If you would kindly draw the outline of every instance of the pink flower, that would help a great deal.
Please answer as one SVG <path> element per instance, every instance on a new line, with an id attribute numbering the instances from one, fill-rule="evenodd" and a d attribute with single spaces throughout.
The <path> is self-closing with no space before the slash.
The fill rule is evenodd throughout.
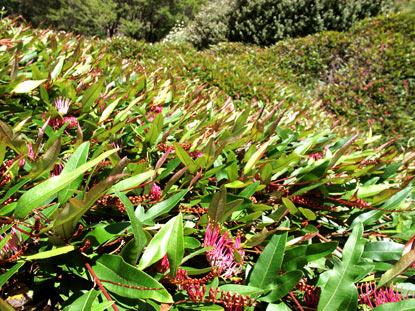
<path id="1" fill-rule="evenodd" d="M 375 307 L 386 303 L 393 302 L 402 301 L 400 300 L 408 299 L 409 295 L 404 296 L 402 290 L 400 292 L 398 286 L 394 287 L 393 283 L 390 284 L 389 288 L 384 287 L 377 289 L 375 282 L 370 282 L 372 283 L 364 284 L 361 288 L 360 301 L 367 305 L 371 308 L 375 308 Z"/>
<path id="2" fill-rule="evenodd" d="M 230 238 L 228 232 L 224 232 L 221 236 L 220 231 L 220 227 L 217 225 L 213 230 L 211 224 L 208 224 L 205 235 L 203 247 L 208 247 L 212 246 L 215 248 L 207 251 L 206 255 L 209 262 L 212 266 L 216 266 L 218 273 L 222 275 L 222 277 L 226 278 L 230 278 L 238 274 L 242 271 L 242 264 L 235 261 L 234 249 L 238 251 L 243 261 L 244 252 L 241 248 L 241 242 L 239 234 L 234 241 L 231 237 Z"/>
<path id="3" fill-rule="evenodd" d="M 52 177 L 60 175 L 64 167 L 64 166 L 62 163 L 60 164 L 55 165 L 51 174 L 50 173 L 50 177 Z"/>
<path id="4" fill-rule="evenodd" d="M 63 124 L 64 124 L 68 122 L 69 122 L 67 126 L 67 128 L 76 128 L 78 124 L 78 119 L 77 121 L 76 117 L 64 117 Z"/>
<path id="5" fill-rule="evenodd" d="M 5 232 L 3 235 L 0 235 L 0 241 L 10 236 L 9 240 L 8 240 L 4 246 L 0 251 L 0 257 L 4 258 L 8 258 L 13 256 L 15 254 L 21 250 L 23 244 L 23 240 L 21 232 L 12 227 L 8 236 Z"/>
<path id="6" fill-rule="evenodd" d="M 61 115 L 65 115 L 68 111 L 71 104 L 71 101 L 68 99 L 60 97 L 61 98 L 57 98 L 54 103 L 56 108 Z"/>
<path id="7" fill-rule="evenodd" d="M 319 287 L 306 291 L 303 298 L 304 302 L 308 307 L 317 308 L 319 302 L 320 296 L 320 291 Z"/>
<path id="8" fill-rule="evenodd" d="M 150 192 L 150 193 L 153 197 L 155 200 L 159 200 L 161 197 L 161 188 L 155 183 L 154 183 Z"/>

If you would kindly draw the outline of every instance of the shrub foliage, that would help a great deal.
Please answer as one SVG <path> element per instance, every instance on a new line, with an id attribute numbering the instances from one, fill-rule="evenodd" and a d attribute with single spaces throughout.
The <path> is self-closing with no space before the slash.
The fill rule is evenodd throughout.
<path id="1" fill-rule="evenodd" d="M 405 293 L 413 287 L 415 252 L 413 248 L 415 222 L 413 177 L 415 153 L 401 148 L 392 141 L 380 144 L 380 137 L 350 129 L 312 102 L 312 95 L 282 81 L 277 86 L 268 59 L 274 50 L 235 44 L 218 46 L 210 52 L 198 52 L 186 46 L 149 45 L 130 40 L 96 41 L 47 30 L 34 30 L 16 20 L 4 18 L 0 20 L 0 172 L 0 266 L 1 306 L 11 311 L 9 304 L 23 304 L 24 309 L 113 310 L 268 310 L 273 309 L 364 310 L 385 304 L 397 310 L 411 308 L 415 300 Z M 258 63 L 258 71 L 246 65 L 254 60 Z"/>

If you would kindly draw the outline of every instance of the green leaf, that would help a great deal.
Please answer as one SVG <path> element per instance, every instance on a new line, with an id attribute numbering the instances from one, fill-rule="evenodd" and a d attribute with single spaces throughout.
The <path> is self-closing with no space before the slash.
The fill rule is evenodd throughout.
<path id="1" fill-rule="evenodd" d="M 172 298 L 165 288 L 160 283 L 144 272 L 124 262 L 122 258 L 116 255 L 105 254 L 100 257 L 92 267 L 94 272 L 101 281 L 106 289 L 122 297 L 134 299 L 152 299 L 164 303 L 171 303 L 173 302 Z"/>
<path id="2" fill-rule="evenodd" d="M 208 218 L 210 222 L 215 223 L 221 223 L 223 220 L 225 212 L 226 201 L 226 197 L 227 191 L 225 185 L 222 185 L 219 191 L 215 193 L 209 205 L 207 213 Z"/>
<path id="3" fill-rule="evenodd" d="M 26 260 L 28 261 L 41 259 L 45 259 L 57 256 L 68 253 L 74 250 L 75 250 L 75 246 L 71 245 L 70 246 L 66 246 L 58 248 L 53 249 L 48 251 L 46 251 L 32 255 L 26 256 L 22 256 L 21 258 Z"/>
<path id="4" fill-rule="evenodd" d="M 184 236 L 184 247 L 187 249 L 196 249 L 200 247 L 201 243 L 199 240 L 193 237 L 189 236 Z"/>
<path id="5" fill-rule="evenodd" d="M 22 261 L 17 263 L 10 268 L 7 269 L 4 273 L 0 275 L 0 288 L 4 287 L 3 286 L 8 280 L 11 277 L 24 265 L 24 262 Z"/>
<path id="6" fill-rule="evenodd" d="M 287 239 L 287 233 L 279 235 L 275 234 L 268 243 L 262 252 L 257 261 L 254 267 L 250 276 L 248 285 L 264 289 L 268 289 L 275 284 L 276 279 L 280 272 L 283 259 L 284 255 L 285 246 Z"/>
<path id="7" fill-rule="evenodd" d="M 265 290 L 261 288 L 254 287 L 245 285 L 231 284 L 226 284 L 219 287 L 220 290 L 225 292 L 238 293 L 238 294 L 246 296 L 247 295 L 252 295 L 250 296 L 261 294 L 265 292 Z"/>
<path id="8" fill-rule="evenodd" d="M 124 176 L 124 174 L 120 174 L 116 175 L 110 176 L 91 188 L 85 195 L 83 200 L 78 199 L 74 198 L 69 199 L 69 204 L 66 205 L 57 216 L 53 224 L 53 228 L 58 235 L 67 239 L 71 236 L 77 224 L 80 219 L 97 200 L 120 178 Z M 120 161 L 119 164 L 124 165 L 123 161 Z"/>
<path id="9" fill-rule="evenodd" d="M 295 205 L 294 204 L 290 199 L 286 198 L 285 199 L 283 196 L 282 201 L 285 207 L 289 210 L 291 214 L 295 214 L 293 215 L 299 214 L 299 212 Z"/>
<path id="10" fill-rule="evenodd" d="M 121 95 L 110 103 L 104 110 L 98 122 L 98 124 L 100 124 L 104 121 L 107 120 L 118 104 L 120 100 L 125 96 L 123 95 Z"/>
<path id="11" fill-rule="evenodd" d="M 134 208 L 131 202 L 125 194 L 116 190 L 115 194 L 119 197 L 121 201 L 124 205 L 131 223 L 131 225 L 134 237 L 134 246 L 133 250 L 134 254 L 131 254 L 131 256 L 127 262 L 133 265 L 137 263 L 139 255 L 140 255 L 147 242 L 145 234 L 142 227 L 142 224 L 134 212 Z"/>
<path id="12" fill-rule="evenodd" d="M 36 88 L 41 84 L 47 80 L 45 79 L 41 79 L 43 80 L 27 80 L 19 84 L 13 89 L 12 93 L 28 93 L 35 89 Z"/>
<path id="13" fill-rule="evenodd" d="M 303 275 L 303 272 L 299 270 L 295 270 L 293 271 L 287 272 L 283 274 L 276 277 L 274 282 L 276 285 L 271 291 L 270 293 L 265 296 L 258 299 L 258 300 L 272 303 L 277 301 L 287 295 L 301 279 Z"/>
<path id="14" fill-rule="evenodd" d="M 57 77 L 58 77 L 62 70 L 64 62 L 64 57 L 61 56 L 57 58 L 59 59 L 58 63 L 55 66 L 52 72 L 51 73 L 51 80 L 54 81 L 55 81 Z"/>
<path id="15" fill-rule="evenodd" d="M 146 221 L 153 220 L 157 217 L 166 213 L 167 213 L 179 203 L 187 193 L 187 190 L 182 190 L 174 195 L 168 199 L 156 204 L 149 209 L 145 214 L 143 219 L 142 222 L 145 223 Z"/>
<path id="16" fill-rule="evenodd" d="M 92 311 L 100 311 L 107 310 L 109 308 L 113 309 L 110 307 L 113 306 L 115 304 L 114 301 L 105 301 L 103 302 L 93 306 L 91 310 Z"/>
<path id="17" fill-rule="evenodd" d="M 282 270 L 286 271 L 290 271 L 303 268 L 308 262 L 313 261 L 328 255 L 332 253 L 337 246 L 337 242 L 329 242 L 327 243 L 318 243 L 307 245 L 303 245 L 296 247 L 287 249 L 284 257 L 284 261 L 282 266 Z"/>
<path id="18" fill-rule="evenodd" d="M 325 170 L 322 176 L 324 176 L 330 168 L 332 168 L 338 161 L 341 157 L 349 148 L 354 142 L 358 137 L 360 134 L 360 132 L 358 132 L 358 133 L 349 139 L 333 156 L 329 164 Z"/>
<path id="19" fill-rule="evenodd" d="M 25 217 L 34 209 L 40 207 L 43 202 L 50 197 L 63 189 L 86 171 L 98 164 L 104 159 L 110 155 L 118 151 L 118 149 L 114 149 L 104 153 L 95 159 L 88 162 L 82 165 L 73 171 L 67 173 L 52 177 L 24 193 L 18 201 L 18 204 L 15 211 L 15 216 L 20 219 Z"/>
<path id="20" fill-rule="evenodd" d="M 366 244 L 362 257 L 378 261 L 384 261 L 382 262 L 397 260 L 401 259 L 403 248 L 404 250 L 404 245 L 398 243 L 385 241 L 379 241 L 375 242 L 371 242 Z"/>
<path id="21" fill-rule="evenodd" d="M 32 168 L 32 169 L 29 175 L 32 179 L 35 179 L 50 171 L 54 166 L 57 158 L 58 158 L 61 149 L 61 145 L 60 138 L 59 136 L 52 145 L 45 153 L 42 158 L 37 161 L 36 162 Z"/>
<path id="22" fill-rule="evenodd" d="M 320 298 L 318 306 L 319 311 L 336 311 L 342 304 L 347 302 L 347 305 L 353 305 L 354 302 L 350 301 L 350 296 L 357 297 L 357 289 L 354 284 L 355 281 L 368 271 L 368 269 L 357 265 L 364 248 L 365 241 L 362 237 L 363 231 L 363 226 L 360 222 L 353 230 L 344 247 L 343 252 L 343 258 L 341 263 L 335 256 L 333 259 L 335 265 L 334 269 L 327 272 L 328 280 L 323 289 Z"/>
<path id="23" fill-rule="evenodd" d="M 84 142 L 79 146 L 71 156 L 61 173 L 62 174 L 68 173 L 73 171 L 82 165 L 86 163 L 87 158 L 90 145 L 90 142 Z M 80 185 L 82 181 L 83 176 L 81 175 L 76 179 L 68 186 L 60 191 L 59 191 L 58 196 L 59 204 L 63 204 L 74 194 L 68 189 L 77 190 Z"/>
<path id="24" fill-rule="evenodd" d="M 173 226 L 175 222 L 175 218 L 172 218 L 161 228 L 159 232 L 157 232 L 151 240 L 144 252 L 142 256 L 138 265 L 138 269 L 143 270 L 161 259 L 166 255 L 169 242 Z"/>
<path id="25" fill-rule="evenodd" d="M 175 220 L 171 230 L 171 234 L 167 248 L 167 253 L 168 259 L 170 266 L 170 276 L 173 280 L 180 265 L 184 255 L 183 219 L 181 212 L 179 215 L 175 217 Z"/>
<path id="26" fill-rule="evenodd" d="M 382 209 L 394 209 L 398 207 L 408 196 L 413 190 L 413 187 L 407 187 L 395 194 L 383 204 L 379 207 Z M 382 211 L 381 211 L 382 213 L 384 212 Z"/>
<path id="27" fill-rule="evenodd" d="M 139 98 L 135 98 L 125 109 L 120 112 L 118 112 L 114 118 L 114 124 L 116 124 L 125 120 L 130 112 L 133 106 L 137 104 L 139 101 L 143 99 L 143 97 L 137 97 Z M 141 89 L 141 91 L 144 87 L 145 85 L 144 83 L 144 85 Z M 139 87 L 138 92 L 140 92 L 140 88 Z M 144 82 L 145 83 L 145 79 L 143 79 Z"/>
<path id="28" fill-rule="evenodd" d="M 252 169 L 256 164 L 262 157 L 271 141 L 268 141 L 262 145 L 249 159 L 247 163 L 244 168 L 244 175 L 247 175 Z"/>
<path id="29" fill-rule="evenodd" d="M 411 251 L 402 256 L 402 258 L 390 269 L 383 274 L 380 279 L 378 286 L 379 288 L 381 287 L 408 269 L 415 261 L 415 250 L 411 250 Z"/>
<path id="30" fill-rule="evenodd" d="M 307 219 L 312 221 L 316 219 L 316 215 L 315 214 L 312 210 L 305 208 L 299 207 L 298 209 Z"/>
<path id="31" fill-rule="evenodd" d="M 191 159 L 187 152 L 177 143 L 174 143 L 175 150 L 177 155 L 180 160 L 185 166 L 189 166 L 189 169 L 192 173 L 196 171 L 197 169 L 197 168 L 193 160 L 194 159 Z"/>
<path id="32" fill-rule="evenodd" d="M 150 146 L 154 145 L 156 141 L 160 134 L 161 134 L 164 122 L 164 118 L 162 113 L 159 113 L 154 119 L 151 124 L 151 126 L 147 134 L 146 134 L 144 142 L 149 143 Z"/>
<path id="33" fill-rule="evenodd" d="M 85 112 L 89 111 L 90 107 L 94 104 L 95 100 L 100 96 L 100 93 L 103 85 L 105 81 L 105 77 L 101 77 L 98 81 L 98 82 L 91 85 L 85 92 L 82 97 L 82 111 Z"/>
<path id="34" fill-rule="evenodd" d="M 84 310 L 86 311 L 91 310 L 93 304 L 95 300 L 98 296 L 99 295 L 99 291 L 92 289 L 91 290 L 82 295 L 75 300 L 68 306 L 64 308 L 64 311 L 71 311 Z"/>
<path id="35" fill-rule="evenodd" d="M 113 190 L 116 191 L 124 191 L 128 189 L 132 189 L 136 187 L 144 182 L 153 176 L 154 176 L 155 172 L 154 170 L 150 170 L 143 173 L 132 176 L 119 182 L 115 185 L 113 186 Z"/>
<path id="36" fill-rule="evenodd" d="M 371 311 L 414 311 L 415 309 L 415 299 L 406 299 L 399 301 L 395 302 L 391 302 L 380 305 L 372 309 Z"/>
<path id="37" fill-rule="evenodd" d="M 184 263 L 192 258 L 193 258 L 209 250 L 214 249 L 213 245 L 212 247 L 208 247 L 200 249 L 190 254 L 183 258 L 181 264 L 185 264 Z"/>

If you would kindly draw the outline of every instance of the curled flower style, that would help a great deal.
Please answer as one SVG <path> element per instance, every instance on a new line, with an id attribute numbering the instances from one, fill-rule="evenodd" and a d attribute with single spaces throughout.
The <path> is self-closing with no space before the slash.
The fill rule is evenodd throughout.
<path id="1" fill-rule="evenodd" d="M 69 110 L 71 103 L 70 99 L 67 99 L 65 98 L 60 97 L 56 99 L 54 103 L 56 108 L 61 115 L 66 115 Z"/>
<path id="2" fill-rule="evenodd" d="M 221 236 L 219 225 L 212 229 L 212 224 L 208 224 L 204 240 L 204 247 L 209 247 L 213 246 L 215 248 L 210 250 L 206 253 L 207 258 L 210 264 L 217 267 L 217 272 L 225 278 L 230 278 L 239 274 L 242 270 L 242 264 L 236 261 L 235 257 L 234 250 L 238 251 L 243 262 L 244 251 L 241 248 L 241 240 L 239 234 L 234 240 L 229 236 L 228 232 L 224 232 Z"/>
<path id="3" fill-rule="evenodd" d="M 317 308 L 319 302 L 320 296 L 320 288 L 318 287 L 306 291 L 303 298 L 304 302 L 308 307 Z"/>
<path id="4" fill-rule="evenodd" d="M 9 234 L 4 233 L 3 235 L 0 235 L 0 242 L 4 239 L 8 238 L 8 240 L 0 251 L 0 257 L 5 258 L 10 258 L 21 250 L 23 245 L 23 240 L 21 232 L 17 230 L 13 227 L 10 231 Z"/>
<path id="5" fill-rule="evenodd" d="M 377 306 L 387 303 L 401 301 L 409 298 L 409 292 L 405 297 L 402 290 L 396 284 L 395 288 L 392 282 L 389 287 L 381 287 L 379 290 L 374 282 L 370 282 L 361 286 L 361 290 L 360 299 L 361 302 L 367 305 L 371 308 L 375 308 Z M 412 298 L 414 298 L 414 294 L 412 294 Z"/>

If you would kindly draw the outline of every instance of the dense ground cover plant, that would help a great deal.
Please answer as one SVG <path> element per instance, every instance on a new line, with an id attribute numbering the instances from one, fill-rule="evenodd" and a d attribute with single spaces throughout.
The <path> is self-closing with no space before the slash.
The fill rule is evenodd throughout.
<path id="1" fill-rule="evenodd" d="M 141 48 L 144 57 L 137 59 L 120 57 L 102 43 L 47 30 L 34 30 L 18 21 L 3 18 L 0 27 L 1 52 L 0 57 L 0 148 L 1 172 L 0 205 L 1 305 L 23 303 L 23 308 L 78 310 L 167 310 L 297 310 L 301 309 L 338 310 L 401 308 L 413 305 L 412 296 L 415 252 L 412 248 L 414 239 L 413 175 L 415 154 L 388 142 L 379 146 L 380 137 L 350 130 L 323 111 L 302 101 L 309 97 L 283 81 L 270 91 L 279 93 L 271 97 L 268 88 L 253 94 L 236 80 L 218 80 L 213 71 L 206 73 L 196 61 L 213 57 L 217 59 L 229 57 L 230 68 L 242 67 L 231 54 L 238 55 L 245 61 L 262 51 L 233 45 L 221 46 L 205 55 L 187 49 L 188 55 L 200 55 L 195 59 L 182 56 L 181 63 L 161 62 L 159 55 L 186 54 L 187 46 L 178 46 L 170 51 L 163 50 L 163 46 L 119 45 L 121 51 L 134 54 Z M 244 76 L 256 75 L 253 70 Z"/>
<path id="2" fill-rule="evenodd" d="M 303 38 L 284 40 L 268 48 L 263 48 L 234 43 L 222 43 L 202 52 L 198 52 L 186 45 L 147 45 L 133 40 L 115 39 L 111 42 L 113 52 L 120 52 L 123 57 L 136 58 L 153 71 L 160 62 L 183 78 L 198 79 L 202 82 L 220 88 L 235 99 L 242 97 L 266 101 L 306 102 L 308 107 L 311 102 L 321 101 L 327 110 L 345 118 L 355 126 L 366 129 L 371 128 L 376 133 L 380 133 L 388 137 L 403 136 L 404 141 L 409 141 L 415 131 L 411 112 L 414 99 L 414 75 L 411 65 L 415 59 L 413 22 L 415 15 L 402 13 L 394 15 L 365 20 L 348 32 L 324 32 Z M 182 57 L 172 57 L 178 54 Z"/>

